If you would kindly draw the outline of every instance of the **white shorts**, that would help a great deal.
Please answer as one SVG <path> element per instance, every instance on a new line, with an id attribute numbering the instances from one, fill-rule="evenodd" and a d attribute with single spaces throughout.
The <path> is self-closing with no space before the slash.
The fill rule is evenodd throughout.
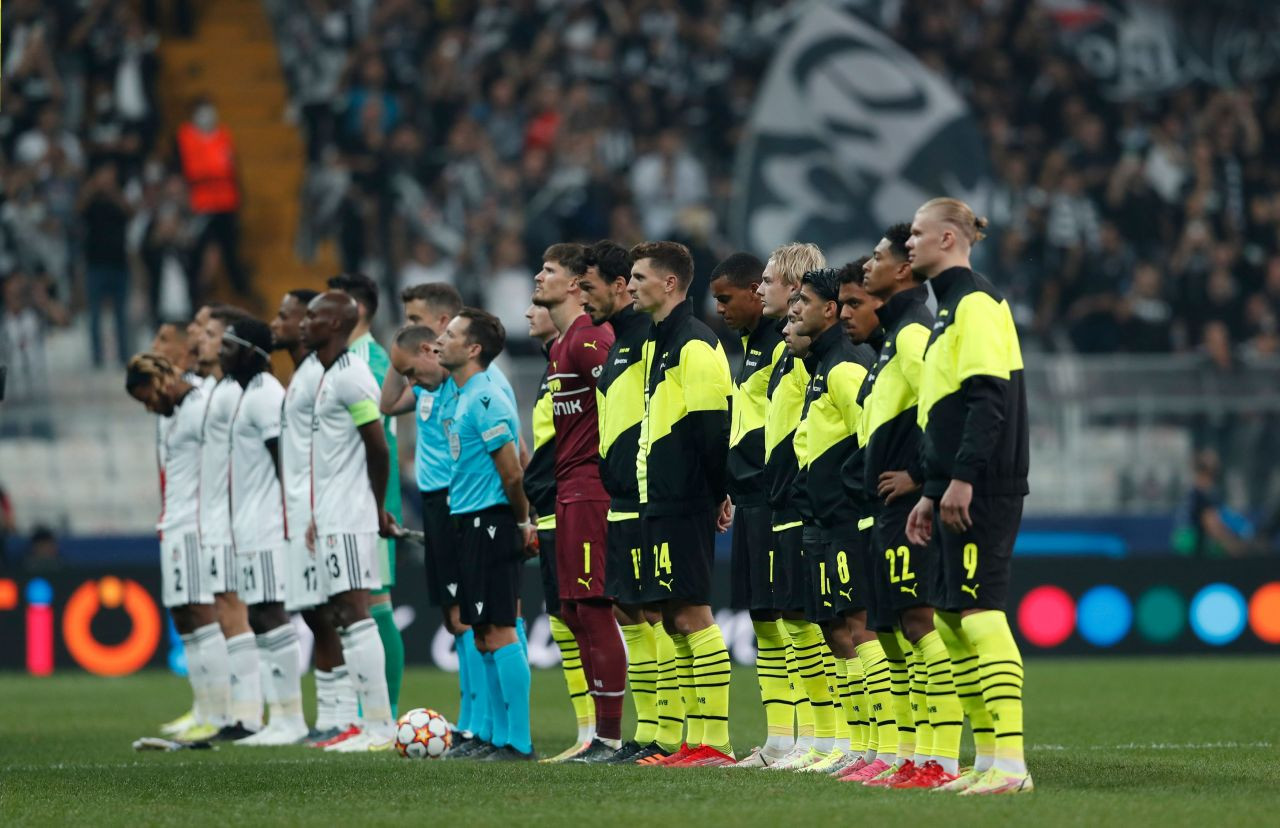
<path id="1" fill-rule="evenodd" d="M 318 538 L 317 549 L 326 599 L 331 596 L 353 590 L 375 590 L 381 587 L 377 557 L 377 533 L 323 535 Z"/>
<path id="2" fill-rule="evenodd" d="M 205 544 L 201 546 L 202 579 L 210 593 L 215 594 L 236 592 L 237 571 L 232 546 L 228 544 Z"/>
<path id="3" fill-rule="evenodd" d="M 285 557 L 286 573 L 285 609 L 291 612 L 314 608 L 325 603 L 327 596 L 324 592 L 318 553 L 308 549 L 306 545 L 305 536 L 286 539 Z"/>
<path id="4" fill-rule="evenodd" d="M 286 594 L 286 576 L 285 555 L 282 549 L 269 549 L 251 552 L 235 552 L 235 561 L 237 568 L 237 593 L 241 601 L 248 605 L 283 602 Z"/>
<path id="5" fill-rule="evenodd" d="M 166 609 L 196 604 L 213 604 L 212 591 L 207 588 L 207 578 L 202 578 L 204 570 L 197 531 L 193 530 L 187 531 L 168 531 L 161 542 L 162 602 Z"/>

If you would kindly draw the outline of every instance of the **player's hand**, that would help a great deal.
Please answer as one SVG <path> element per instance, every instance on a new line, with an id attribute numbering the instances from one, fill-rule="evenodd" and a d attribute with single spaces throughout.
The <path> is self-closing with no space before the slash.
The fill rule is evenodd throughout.
<path id="1" fill-rule="evenodd" d="M 538 539 L 536 526 L 531 524 L 522 529 L 522 546 L 524 559 L 528 560 L 538 556 L 540 552 L 540 545 Z"/>
<path id="2" fill-rule="evenodd" d="M 934 506 L 932 498 L 922 496 L 909 515 L 906 526 L 906 534 L 909 541 L 913 544 L 919 546 L 927 546 L 931 539 L 933 526 L 933 512 Z"/>
<path id="3" fill-rule="evenodd" d="M 387 511 L 383 510 L 379 514 L 379 528 L 378 533 L 381 538 L 395 538 L 396 520 Z"/>
<path id="4" fill-rule="evenodd" d="M 717 533 L 724 533 L 728 531 L 733 522 L 734 508 L 730 497 L 726 496 L 719 509 L 717 516 Z"/>
<path id="5" fill-rule="evenodd" d="M 909 473 L 904 470 L 888 471 L 881 473 L 878 482 L 877 494 L 886 504 L 890 504 L 900 497 L 904 497 L 920 489 L 922 487 L 912 479 Z"/>
<path id="6" fill-rule="evenodd" d="M 305 535 L 305 543 L 308 550 L 315 553 L 316 548 L 317 532 L 315 523 L 312 520 L 308 525 Z"/>
<path id="7" fill-rule="evenodd" d="M 953 479 L 944 493 L 939 503 L 940 518 L 944 526 L 953 533 L 960 534 L 972 528 L 972 521 L 970 517 L 969 510 L 973 494 L 972 484 L 961 480 Z"/>

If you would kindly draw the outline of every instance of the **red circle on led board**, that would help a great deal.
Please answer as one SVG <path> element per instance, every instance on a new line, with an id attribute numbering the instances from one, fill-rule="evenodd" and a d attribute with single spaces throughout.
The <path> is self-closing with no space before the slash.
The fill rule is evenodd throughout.
<path id="1" fill-rule="evenodd" d="M 1025 595 L 1018 609 L 1017 620 L 1019 629 L 1026 640 L 1037 647 L 1050 648 L 1060 645 L 1069 637 L 1075 626 L 1076 610 L 1074 601 L 1066 591 L 1056 586 L 1046 585 L 1035 588 Z"/>
<path id="2" fill-rule="evenodd" d="M 1272 644 L 1280 644 L 1280 582 L 1270 582 L 1258 589 L 1251 598 L 1249 605 L 1249 623 L 1256 636 L 1263 641 Z"/>

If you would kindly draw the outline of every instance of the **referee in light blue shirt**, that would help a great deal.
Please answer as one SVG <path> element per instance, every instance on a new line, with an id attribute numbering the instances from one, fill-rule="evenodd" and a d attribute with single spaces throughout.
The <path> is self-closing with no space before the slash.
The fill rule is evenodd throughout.
<path id="1" fill-rule="evenodd" d="M 449 504 L 459 536 L 461 552 L 459 598 L 461 620 L 473 627 L 491 692 L 488 699 L 492 721 L 491 748 L 472 751 L 468 757 L 490 760 L 533 760 L 529 716 L 530 673 L 527 658 L 516 634 L 520 572 L 524 558 L 536 554 L 536 532 L 530 521 L 518 448 L 518 417 L 507 396 L 486 371 L 505 343 L 505 331 L 496 317 L 476 308 L 463 308 L 448 325 L 439 343 L 439 363 L 449 371 L 458 393 L 443 401 L 441 416 L 453 465 L 449 483 Z"/>

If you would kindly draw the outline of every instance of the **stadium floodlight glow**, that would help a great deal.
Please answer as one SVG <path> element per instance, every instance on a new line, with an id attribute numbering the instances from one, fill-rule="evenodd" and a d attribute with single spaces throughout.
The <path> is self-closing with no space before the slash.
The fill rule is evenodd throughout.
<path id="1" fill-rule="evenodd" d="M 1252 596 L 1249 605 L 1249 623 L 1252 630 L 1259 639 L 1270 644 L 1280 644 L 1280 581 L 1273 581 L 1262 586 Z"/>
<path id="2" fill-rule="evenodd" d="M 1052 585 L 1043 585 L 1033 589 L 1026 594 L 1018 608 L 1017 617 L 1018 628 L 1029 643 L 1042 648 L 1052 648 L 1060 645 L 1069 637 L 1076 623 L 1076 607 L 1070 595 L 1060 587 Z"/>
<path id="3" fill-rule="evenodd" d="M 1204 587 L 1194 596 L 1191 603 L 1190 620 L 1191 626 L 1196 635 L 1207 644 L 1218 646 L 1229 644 L 1241 634 L 1246 622 L 1246 604 L 1239 590 L 1225 583 L 1214 583 Z"/>
<path id="4" fill-rule="evenodd" d="M 1174 641 L 1182 634 L 1186 624 L 1186 603 L 1182 596 L 1173 588 L 1161 585 L 1147 590 L 1137 601 L 1137 627 L 1141 636 L 1152 643 L 1165 644 Z"/>
<path id="5" fill-rule="evenodd" d="M 1131 629 L 1133 620 L 1133 609 L 1128 596 L 1117 587 L 1110 585 L 1100 585 L 1090 589 L 1081 596 L 1076 611 L 1078 632 L 1084 640 L 1098 647 L 1110 647 L 1124 639 Z"/>

